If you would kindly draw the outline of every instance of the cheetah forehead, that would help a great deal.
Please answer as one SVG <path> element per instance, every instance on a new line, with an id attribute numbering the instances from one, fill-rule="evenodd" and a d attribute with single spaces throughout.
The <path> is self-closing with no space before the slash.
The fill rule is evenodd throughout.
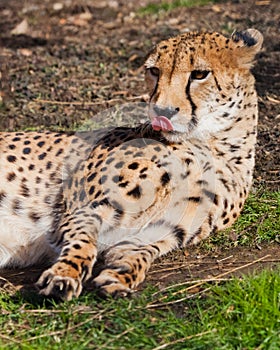
<path id="1" fill-rule="evenodd" d="M 192 69 L 210 69 L 221 62 L 222 65 L 229 67 L 235 67 L 239 66 L 240 56 L 244 55 L 249 57 L 248 62 L 254 55 L 258 51 L 262 41 L 261 35 L 258 31 L 249 29 L 243 32 L 234 32 L 230 39 L 221 34 L 216 32 L 203 32 L 205 33 L 192 32 L 181 34 L 175 37 L 164 40 L 157 45 L 147 58 L 144 66 L 148 68 L 160 66 L 166 69 L 174 69 L 175 65 L 180 70 L 184 71 Z"/>
<path id="2" fill-rule="evenodd" d="M 158 63 L 166 62 L 166 65 L 171 65 L 174 61 L 174 57 L 176 57 L 176 63 L 179 64 L 181 60 L 185 64 L 189 63 L 194 63 L 194 58 L 197 66 L 203 68 L 207 66 L 207 59 L 209 56 L 210 51 L 217 53 L 218 52 L 226 47 L 229 39 L 218 33 L 185 33 L 172 38 L 170 38 L 159 43 L 149 55 L 146 60 L 145 65 L 146 68 L 154 67 Z"/>

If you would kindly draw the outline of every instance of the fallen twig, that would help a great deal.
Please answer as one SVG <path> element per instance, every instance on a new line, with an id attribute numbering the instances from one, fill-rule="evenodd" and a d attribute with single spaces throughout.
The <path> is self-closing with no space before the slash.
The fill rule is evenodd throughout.
<path id="1" fill-rule="evenodd" d="M 121 101 L 121 99 L 115 99 L 107 100 L 92 102 L 80 101 L 82 102 L 76 101 L 66 101 L 48 100 L 40 99 L 36 99 L 32 102 L 39 103 L 53 104 L 62 105 L 71 105 L 84 106 L 88 106 L 101 105 L 113 103 Z"/>
<path id="2" fill-rule="evenodd" d="M 217 281 L 221 278 L 229 274 L 245 268 L 266 259 L 266 258 L 270 257 L 270 254 L 269 254 L 265 256 L 248 263 L 241 266 L 236 267 L 225 272 L 213 278 L 212 281 Z M 204 279 L 182 290 L 172 293 L 173 296 L 181 293 L 186 292 L 192 289 L 199 287 L 208 282 L 208 279 Z M 169 297 L 167 296 L 166 295 L 158 299 L 158 301 L 162 301 Z"/>
<path id="3" fill-rule="evenodd" d="M 189 340 L 193 338 L 194 338 L 206 335 L 206 334 L 213 333 L 217 331 L 216 329 L 212 329 L 212 330 L 207 331 L 195 334 L 182 338 L 178 339 L 168 343 L 163 344 L 152 349 L 153 350 L 159 350 L 164 349 L 172 345 L 184 342 L 184 341 Z"/>

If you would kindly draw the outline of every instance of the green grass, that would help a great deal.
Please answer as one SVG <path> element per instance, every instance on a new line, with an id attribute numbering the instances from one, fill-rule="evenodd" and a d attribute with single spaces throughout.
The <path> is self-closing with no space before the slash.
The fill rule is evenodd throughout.
<path id="1" fill-rule="evenodd" d="M 181 7 L 190 7 L 208 5 L 206 4 L 217 2 L 214 0 L 176 0 L 172 1 L 163 1 L 159 3 L 151 3 L 139 9 L 139 13 L 144 15 L 149 14 L 156 14 L 162 11 L 170 11 L 176 8 Z"/>
<path id="2" fill-rule="evenodd" d="M 276 242 L 280 243 L 280 191 L 273 192 L 259 189 L 249 195 L 242 213 L 234 225 L 225 231 L 219 232 L 214 236 L 210 237 L 207 241 L 202 243 L 203 246 L 209 248 L 213 245 L 222 245 L 228 247 L 240 245 L 253 246 L 265 242 Z"/>
<path id="3" fill-rule="evenodd" d="M 211 349 L 278 349 L 280 345 L 280 271 L 273 272 L 266 270 L 259 275 L 246 277 L 242 280 L 236 279 L 221 285 L 203 286 L 209 290 L 201 298 L 197 295 L 179 302 L 180 297 L 187 296 L 183 286 L 170 289 L 165 295 L 159 294 L 153 294 L 154 290 L 150 288 L 145 289 L 141 294 L 131 298 L 115 300 L 100 300 L 91 293 L 76 300 L 58 305 L 54 303 L 38 305 L 36 299 L 26 301 L 19 295 L 12 297 L 2 292 L 0 299 L 1 312 L 0 317 L 0 349 L 69 349 L 73 350 L 94 349 L 146 349 Z M 163 296 L 166 307 L 155 307 Z"/>

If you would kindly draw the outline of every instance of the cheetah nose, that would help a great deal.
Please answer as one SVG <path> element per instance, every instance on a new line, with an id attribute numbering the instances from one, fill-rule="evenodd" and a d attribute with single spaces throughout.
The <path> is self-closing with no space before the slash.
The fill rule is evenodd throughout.
<path id="1" fill-rule="evenodd" d="M 178 113 L 180 109 L 178 106 L 177 108 L 171 107 L 162 108 L 155 105 L 153 108 L 157 116 L 164 116 L 169 119 L 177 113 Z"/>

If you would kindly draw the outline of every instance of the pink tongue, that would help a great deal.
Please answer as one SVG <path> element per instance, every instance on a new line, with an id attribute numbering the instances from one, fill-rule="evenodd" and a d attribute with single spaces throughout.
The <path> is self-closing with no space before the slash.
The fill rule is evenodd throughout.
<path id="1" fill-rule="evenodd" d="M 155 131 L 161 131 L 159 130 L 166 131 L 172 131 L 173 129 L 173 127 L 170 121 L 170 120 L 163 116 L 157 116 L 159 117 L 154 117 L 152 121 L 152 126 Z"/>

